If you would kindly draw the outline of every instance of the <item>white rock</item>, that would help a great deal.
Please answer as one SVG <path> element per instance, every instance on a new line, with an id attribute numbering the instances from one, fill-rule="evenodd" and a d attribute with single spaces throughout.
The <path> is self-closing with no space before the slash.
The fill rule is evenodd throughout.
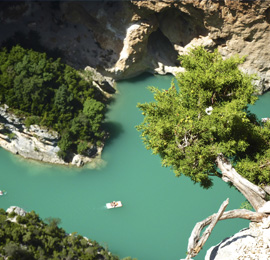
<path id="1" fill-rule="evenodd" d="M 59 137 L 58 133 L 54 131 L 50 130 L 49 132 L 48 130 L 37 125 L 30 125 L 29 130 L 31 132 L 38 136 L 38 137 L 47 139 L 52 140 L 57 140 Z"/>
<path id="2" fill-rule="evenodd" d="M 257 260 L 268 260 L 270 255 L 270 246 L 269 248 L 270 240 L 270 228 L 269 230 L 270 217 L 269 217 L 262 220 L 262 223 L 251 222 L 248 229 L 243 230 L 237 233 L 231 237 L 224 240 L 219 244 L 210 248 L 205 256 L 205 260 L 243 260 L 248 259 Z"/>
<path id="3" fill-rule="evenodd" d="M 72 160 L 72 165 L 75 165 L 79 167 L 84 165 L 84 163 L 81 156 L 78 154 L 74 156 Z"/>
<path id="4" fill-rule="evenodd" d="M 267 201 L 262 207 L 258 209 L 258 212 L 261 213 L 270 213 L 270 201 Z"/>
<path id="5" fill-rule="evenodd" d="M 265 218 L 263 219 L 261 227 L 265 229 L 270 227 L 270 217 Z"/>
<path id="6" fill-rule="evenodd" d="M 15 206 L 13 206 L 9 207 L 6 211 L 7 213 L 11 213 L 14 212 L 18 215 L 23 216 L 25 216 L 27 212 L 23 209 L 19 207 Z"/>

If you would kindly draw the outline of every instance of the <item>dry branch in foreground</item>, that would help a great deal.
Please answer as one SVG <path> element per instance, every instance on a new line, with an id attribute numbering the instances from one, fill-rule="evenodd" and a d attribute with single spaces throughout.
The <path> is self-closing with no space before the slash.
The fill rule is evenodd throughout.
<path id="1" fill-rule="evenodd" d="M 267 216 L 266 214 L 262 213 L 254 212 L 249 210 L 243 209 L 238 209 L 225 212 L 224 211 L 227 206 L 229 202 L 229 198 L 227 200 L 223 202 L 219 209 L 218 213 L 212 215 L 202 221 L 197 223 L 194 228 L 189 239 L 188 248 L 188 253 L 186 258 L 184 259 L 188 260 L 192 259 L 191 258 L 196 256 L 202 248 L 205 243 L 210 235 L 214 227 L 220 219 L 221 220 L 222 220 L 234 218 L 240 218 L 250 220 L 256 222 L 261 222 L 263 218 Z M 204 227 L 205 227 L 208 225 L 210 226 L 208 227 L 200 238 L 200 234 Z"/>

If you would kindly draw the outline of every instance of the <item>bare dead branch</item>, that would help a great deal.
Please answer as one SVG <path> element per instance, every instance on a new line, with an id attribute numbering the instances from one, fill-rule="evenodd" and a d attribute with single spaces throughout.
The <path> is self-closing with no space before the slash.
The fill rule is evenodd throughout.
<path id="1" fill-rule="evenodd" d="M 213 229 L 222 215 L 229 202 L 229 198 L 227 200 L 223 202 L 219 209 L 218 213 L 211 216 L 212 218 L 211 222 L 209 226 L 205 231 L 201 237 L 200 239 L 199 237 L 201 232 L 204 226 L 203 221 L 196 224 L 193 230 L 189 239 L 188 248 L 188 256 L 190 255 L 189 259 L 192 257 L 196 256 L 202 248 L 205 243 L 209 237 Z"/>
<path id="2" fill-rule="evenodd" d="M 212 231 L 218 220 L 222 220 L 236 218 L 240 218 L 250 220 L 254 222 L 261 222 L 264 217 L 267 217 L 267 215 L 263 213 L 254 212 L 249 210 L 243 209 L 238 209 L 225 212 L 224 211 L 227 205 L 228 200 L 224 201 L 219 210 L 217 214 L 214 214 L 210 216 L 202 221 L 197 223 L 194 228 L 189 239 L 188 248 L 188 254 L 186 258 L 186 260 L 188 260 L 197 255 L 203 246 L 210 235 Z M 209 226 L 207 225 L 211 225 L 207 229 L 203 234 L 201 238 L 200 239 L 200 234 L 204 227 Z M 221 213 L 224 212 L 223 214 Z"/>

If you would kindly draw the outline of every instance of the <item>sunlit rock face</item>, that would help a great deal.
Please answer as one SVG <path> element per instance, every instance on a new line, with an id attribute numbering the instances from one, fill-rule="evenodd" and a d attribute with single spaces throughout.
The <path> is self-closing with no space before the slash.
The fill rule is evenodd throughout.
<path id="1" fill-rule="evenodd" d="M 49 163 L 67 165 L 68 163 L 59 157 L 58 153 L 60 149 L 57 145 L 59 138 L 59 134 L 53 130 L 38 126 L 39 125 L 30 125 L 28 128 L 24 123 L 24 118 L 19 118 L 9 111 L 9 107 L 6 105 L 0 104 L 0 147 L 1 147 L 13 153 L 21 156 L 25 158 Z M 101 158 L 101 155 L 103 147 L 96 147 L 94 146 L 90 148 L 87 156 L 80 155 L 72 153 L 69 154 L 69 164 L 80 167 L 87 163 L 94 168 L 100 166 L 103 162 Z"/>
<path id="2" fill-rule="evenodd" d="M 217 48 L 225 58 L 235 54 L 242 56 L 247 56 L 246 61 L 241 67 L 246 73 L 257 73 L 259 77 L 256 83 L 260 92 L 266 91 L 270 86 L 270 78 L 269 65 L 270 53 L 268 45 L 270 37 L 270 9 L 268 1 L 240 1 L 235 0 L 215 1 L 184 0 L 180 1 L 164 0 L 162 1 L 84 1 L 28 2 L 2 2 L 0 10 L 1 28 L 0 43 L 4 42 L 10 37 L 14 37 L 14 33 L 18 31 L 27 35 L 30 42 L 39 43 L 47 48 L 58 52 L 67 63 L 82 69 L 88 66 L 96 68 L 103 74 L 118 79 L 129 78 L 147 71 L 160 74 L 171 73 L 176 74 L 179 69 L 178 55 L 186 53 L 188 48 L 197 45 L 203 45 L 210 50 Z M 38 42 L 32 40 L 37 36 L 38 32 Z"/>
<path id="3" fill-rule="evenodd" d="M 149 1 L 133 1 L 132 3 L 138 7 L 138 12 L 143 16 L 148 12 L 153 12 L 157 18 L 158 22 L 158 28 L 171 44 L 167 44 L 169 51 L 171 46 L 180 54 L 185 53 L 188 47 L 196 45 L 203 45 L 210 50 L 217 48 L 224 57 L 228 57 L 234 54 L 238 54 L 241 56 L 247 56 L 246 61 L 241 67 L 246 73 L 256 73 L 260 78 L 257 83 L 260 92 L 267 90 L 270 86 L 270 75 L 269 66 L 270 52 L 268 46 L 268 39 L 270 39 L 270 8 L 268 2 L 242 1 L 195 1 L 191 0 L 181 1 L 172 1 L 168 0 L 159 2 Z M 159 59 L 157 55 L 152 55 L 153 59 Z"/>
<path id="4" fill-rule="evenodd" d="M 207 253 L 204 260 L 240 260 L 251 259 L 268 260 L 270 255 L 270 249 L 269 245 L 270 241 L 270 217 L 263 219 L 262 223 L 251 222 L 248 229 L 242 230 L 231 237 L 225 239 L 219 244 L 210 248 Z"/>

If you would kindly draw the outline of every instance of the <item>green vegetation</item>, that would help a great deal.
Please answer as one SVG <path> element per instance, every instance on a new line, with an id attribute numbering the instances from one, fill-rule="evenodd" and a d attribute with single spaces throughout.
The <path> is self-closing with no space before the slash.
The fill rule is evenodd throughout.
<path id="1" fill-rule="evenodd" d="M 6 259 L 7 256 L 9 260 L 32 260 L 36 259 L 40 260 L 45 259 L 56 259 L 105 260 L 119 260 L 119 257 L 113 255 L 107 250 L 101 246 L 96 242 L 81 236 L 75 233 L 67 234 L 63 229 L 58 227 L 60 220 L 52 218 L 47 219 L 46 222 L 42 221 L 36 213 L 32 211 L 24 216 L 17 216 L 14 212 L 7 214 L 4 209 L 0 209 L 0 259 Z M 9 220 L 16 217 L 17 223 Z"/>
<path id="2" fill-rule="evenodd" d="M 0 52 L 0 103 L 6 104 L 16 112 L 26 117 L 25 123 L 28 127 L 32 124 L 37 124 L 51 128 L 60 133 L 61 138 L 58 144 L 61 150 L 59 154 L 64 159 L 69 151 L 77 152 L 86 154 L 89 147 L 102 143 L 104 138 L 104 131 L 101 130 L 101 124 L 104 118 L 105 108 L 105 102 L 104 98 L 95 87 L 93 87 L 91 78 L 87 73 L 87 80 L 84 79 L 83 72 L 80 73 L 69 66 L 61 63 L 60 59 L 53 60 L 52 58 L 48 58 L 46 54 L 24 49 L 18 45 L 13 47 L 10 51 L 4 48 Z"/>
<path id="3" fill-rule="evenodd" d="M 222 153 L 232 164 L 237 172 L 255 184 L 262 185 L 270 182 L 270 122 L 262 123 L 248 109 L 248 104 L 254 104 L 257 98 L 254 94 L 255 90 L 252 84 L 253 76 L 244 75 L 237 67 L 245 60 L 236 56 L 223 60 L 217 50 L 212 53 L 208 52 L 202 47 L 196 47 L 188 54 L 180 57 L 181 64 L 187 72 L 179 73 L 176 77 L 179 87 L 175 86 L 173 81 L 169 90 L 160 90 L 154 87 L 149 88 L 154 94 L 155 101 L 137 105 L 143 111 L 144 121 L 136 128 L 143 133 L 141 135 L 146 148 L 161 156 L 163 166 L 171 167 L 177 176 L 184 175 L 190 177 L 195 183 L 199 183 L 205 188 L 212 186 L 212 176 L 222 177 L 215 163 L 218 155 Z"/>

